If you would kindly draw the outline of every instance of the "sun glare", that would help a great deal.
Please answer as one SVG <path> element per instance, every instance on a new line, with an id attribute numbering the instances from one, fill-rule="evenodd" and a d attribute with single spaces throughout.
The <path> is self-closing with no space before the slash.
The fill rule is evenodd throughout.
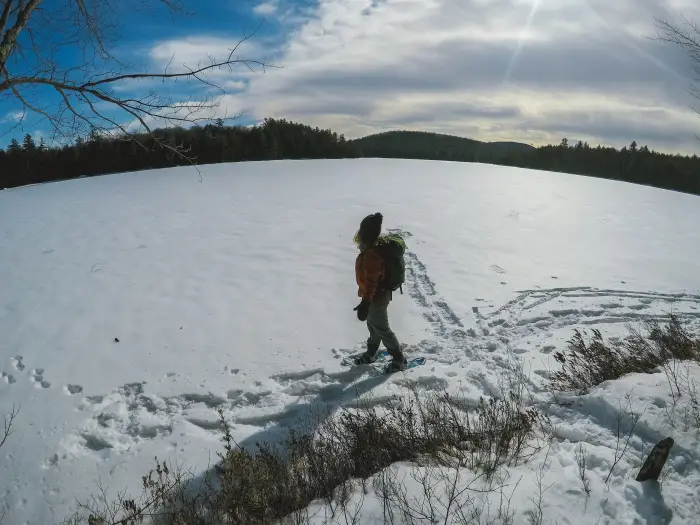
<path id="1" fill-rule="evenodd" d="M 510 78 L 517 60 L 521 53 L 526 38 L 529 32 L 536 13 L 541 2 L 541 0 L 532 0 L 532 3 L 530 11 L 520 35 L 518 42 L 509 62 L 507 69 L 506 69 L 502 83 L 506 84 Z"/>

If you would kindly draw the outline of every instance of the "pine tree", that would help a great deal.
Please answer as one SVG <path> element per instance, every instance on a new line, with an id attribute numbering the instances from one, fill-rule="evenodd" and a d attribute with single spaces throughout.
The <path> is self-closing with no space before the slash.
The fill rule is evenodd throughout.
<path id="1" fill-rule="evenodd" d="M 7 149 L 8 153 L 13 154 L 19 153 L 22 149 L 18 141 L 14 138 L 13 138 L 10 143 Z"/>
<path id="2" fill-rule="evenodd" d="M 36 150 L 36 145 L 33 138 L 32 137 L 28 132 L 24 137 L 22 149 L 27 152 L 32 152 Z"/>

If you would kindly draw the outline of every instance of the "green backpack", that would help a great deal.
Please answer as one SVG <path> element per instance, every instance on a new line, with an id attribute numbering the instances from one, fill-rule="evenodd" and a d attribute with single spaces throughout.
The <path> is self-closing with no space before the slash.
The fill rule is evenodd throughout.
<path id="1" fill-rule="evenodd" d="M 387 234 L 381 236 L 378 240 L 376 247 L 377 253 L 382 257 L 385 267 L 385 274 L 379 288 L 381 288 L 393 291 L 400 289 L 403 294 L 402 285 L 405 281 L 405 266 L 404 255 L 406 248 L 406 244 L 402 237 L 396 234 Z"/>

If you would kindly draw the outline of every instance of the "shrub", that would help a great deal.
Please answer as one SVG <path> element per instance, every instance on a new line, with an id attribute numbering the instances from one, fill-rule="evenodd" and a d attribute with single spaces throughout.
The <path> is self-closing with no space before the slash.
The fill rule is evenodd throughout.
<path id="1" fill-rule="evenodd" d="M 673 390 L 680 396 L 680 388 L 677 371 L 679 362 L 691 360 L 700 362 L 700 340 L 691 334 L 676 315 L 672 314 L 664 327 L 655 320 L 643 321 L 644 333 L 637 329 L 629 327 L 630 335 L 619 344 L 606 342 L 598 329 L 593 330 L 588 342 L 577 328 L 573 337 L 569 342 L 569 353 L 557 352 L 553 356 L 563 367 L 552 376 L 551 385 L 558 390 L 569 390 L 585 393 L 591 388 L 605 381 L 619 378 L 630 373 L 654 373 L 660 366 L 666 373 Z"/>

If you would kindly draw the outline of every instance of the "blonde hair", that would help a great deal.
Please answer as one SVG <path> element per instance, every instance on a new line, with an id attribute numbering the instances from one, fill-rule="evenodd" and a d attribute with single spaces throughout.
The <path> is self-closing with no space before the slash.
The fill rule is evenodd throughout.
<path id="1" fill-rule="evenodd" d="M 384 236 L 380 235 L 376 240 L 368 245 L 363 245 L 360 235 L 359 230 L 353 235 L 353 240 L 355 244 L 358 248 L 361 251 L 375 245 L 380 243 L 384 241 Z"/>
<path id="2" fill-rule="evenodd" d="M 354 235 L 353 240 L 355 244 L 360 250 L 362 249 L 362 245 L 360 236 L 359 229 Z"/>

